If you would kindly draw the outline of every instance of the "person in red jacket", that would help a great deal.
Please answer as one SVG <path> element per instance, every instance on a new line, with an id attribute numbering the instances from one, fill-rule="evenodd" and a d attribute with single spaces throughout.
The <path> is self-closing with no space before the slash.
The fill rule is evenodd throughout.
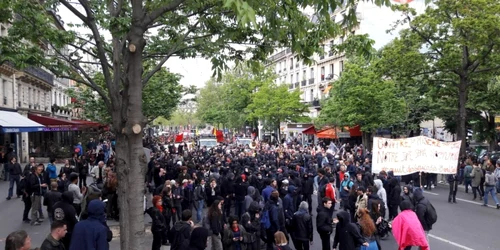
<path id="1" fill-rule="evenodd" d="M 326 185 L 325 190 L 325 197 L 327 197 L 331 199 L 333 204 L 330 210 L 331 210 L 331 214 L 333 215 L 333 212 L 336 211 L 335 207 L 336 201 L 335 196 L 335 179 L 334 177 L 330 177 L 329 179 L 329 183 Z"/>

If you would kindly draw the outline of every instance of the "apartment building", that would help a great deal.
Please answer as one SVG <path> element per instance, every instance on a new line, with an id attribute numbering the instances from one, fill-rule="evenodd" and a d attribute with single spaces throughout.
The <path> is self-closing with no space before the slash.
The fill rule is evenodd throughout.
<path id="1" fill-rule="evenodd" d="M 335 45 L 343 43 L 346 37 L 333 37 L 324 41 L 321 45 L 325 53 L 314 55 L 313 59 L 314 63 L 310 65 L 305 64 L 296 57 L 289 48 L 285 48 L 278 51 L 268 59 L 268 68 L 274 69 L 277 75 L 276 83 L 288 84 L 290 92 L 299 89 L 301 93 L 301 100 L 309 105 L 309 116 L 312 118 L 318 117 L 320 110 L 320 101 L 329 95 L 330 91 L 335 91 L 335 82 L 341 75 L 347 60 L 345 54 L 335 54 L 330 48 Z M 353 28 L 348 34 L 368 34 L 371 39 L 375 40 L 375 48 L 379 49 L 393 39 L 397 35 L 397 31 L 390 33 L 386 33 L 393 23 L 401 18 L 401 14 L 393 12 L 390 8 L 384 7 L 379 7 L 370 2 L 359 2 L 356 6 L 356 14 L 359 22 L 358 26 Z M 343 14 L 348 9 L 342 8 L 331 12 L 330 17 L 338 23 L 342 22 Z M 415 1 L 409 4 L 420 12 L 424 9 L 423 1 Z M 315 21 L 315 16 L 311 14 L 311 21 Z"/>
<path id="2" fill-rule="evenodd" d="M 67 106 L 70 104 L 70 99 L 66 92 L 70 85 L 68 79 L 57 78 L 49 71 L 41 67 L 31 66 L 19 70 L 11 62 L 4 62 L 0 67 L 0 110 L 1 114 L 0 125 L 0 152 L 6 152 L 13 149 L 21 162 L 27 162 L 29 157 L 40 150 L 43 143 L 45 148 L 50 148 L 48 141 L 55 142 L 59 145 L 71 143 L 71 131 L 78 127 L 77 123 L 70 121 L 72 112 Z M 64 29 L 62 20 L 52 11 L 48 11 L 54 18 L 54 27 Z M 0 36 L 8 36 L 9 23 L 0 23 Z M 53 53 L 49 44 L 40 43 L 41 48 L 45 50 L 48 54 Z"/>

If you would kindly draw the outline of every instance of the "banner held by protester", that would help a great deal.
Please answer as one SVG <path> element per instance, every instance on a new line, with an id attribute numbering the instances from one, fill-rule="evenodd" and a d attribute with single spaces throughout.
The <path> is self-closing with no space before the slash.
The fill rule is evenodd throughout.
<path id="1" fill-rule="evenodd" d="M 395 175 L 404 175 L 418 172 L 422 172 L 444 174 L 452 174 L 456 173 L 456 169 L 459 157 L 461 141 L 451 142 L 444 142 L 423 136 L 399 139 L 390 139 L 378 137 L 374 137 L 373 148 L 372 168 L 374 173 L 384 170 L 387 171 L 393 171 Z"/>

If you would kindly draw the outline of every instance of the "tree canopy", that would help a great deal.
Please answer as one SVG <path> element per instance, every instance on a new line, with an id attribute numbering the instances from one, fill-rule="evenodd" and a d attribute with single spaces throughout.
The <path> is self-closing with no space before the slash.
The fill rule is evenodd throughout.
<path id="1" fill-rule="evenodd" d="M 427 93 L 426 97 L 441 105 L 435 107 L 436 114 L 446 120 L 448 124 L 454 123 L 458 139 L 462 141 L 462 150 L 465 150 L 465 141 L 467 136 L 468 107 L 483 113 L 481 105 L 470 106 L 470 97 L 475 92 L 485 88 L 477 86 L 490 82 L 500 71 L 500 56 L 497 52 L 500 48 L 500 18 L 498 14 L 500 10 L 500 2 L 493 0 L 466 0 L 462 1 L 446 0 L 439 0 L 428 6 L 423 14 L 416 16 L 414 11 L 405 6 L 397 7 L 406 16 L 400 23 L 408 24 L 409 28 L 403 29 L 400 33 L 400 37 L 394 40 L 392 45 L 384 51 L 382 58 L 388 75 L 393 79 L 419 79 L 424 84 L 428 84 L 431 88 Z M 441 112 L 446 109 L 450 112 Z"/>
<path id="2" fill-rule="evenodd" d="M 374 58 L 370 61 L 357 57 L 349 59 L 345 65 L 345 69 L 339 79 L 333 83 L 332 94 L 322 105 L 322 110 L 318 119 L 318 123 L 340 126 L 351 126 L 360 125 L 363 131 L 369 133 L 373 132 L 377 129 L 391 127 L 405 122 L 408 111 L 404 98 L 398 95 L 398 90 L 394 81 L 389 79 L 384 79 L 382 74 L 376 70 L 377 60 L 380 60 Z"/>

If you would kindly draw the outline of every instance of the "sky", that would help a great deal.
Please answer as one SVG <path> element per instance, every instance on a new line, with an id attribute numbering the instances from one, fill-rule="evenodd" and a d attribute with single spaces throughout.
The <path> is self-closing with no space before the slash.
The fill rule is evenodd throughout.
<path id="1" fill-rule="evenodd" d="M 393 12 L 387 8 L 380 8 L 370 4 L 363 4 L 359 9 L 362 15 L 361 26 L 361 33 L 368 33 L 371 39 L 375 39 L 375 48 L 378 49 L 388 43 L 397 35 L 395 34 L 387 34 L 386 31 L 395 21 L 399 19 L 399 14 Z M 164 66 L 174 73 L 177 73 L 183 76 L 180 81 L 181 84 L 185 86 L 194 85 L 201 89 L 212 75 L 211 64 L 209 60 L 201 58 L 182 59 L 176 58 L 170 58 Z M 79 19 L 63 6 L 62 5 L 58 13 L 66 24 L 74 22 Z M 424 0 L 415 0 L 409 5 L 421 11 L 423 8 L 423 4 Z M 83 30 L 77 30 L 84 33 L 89 31 Z M 79 9 L 82 7 L 74 5 Z"/>

